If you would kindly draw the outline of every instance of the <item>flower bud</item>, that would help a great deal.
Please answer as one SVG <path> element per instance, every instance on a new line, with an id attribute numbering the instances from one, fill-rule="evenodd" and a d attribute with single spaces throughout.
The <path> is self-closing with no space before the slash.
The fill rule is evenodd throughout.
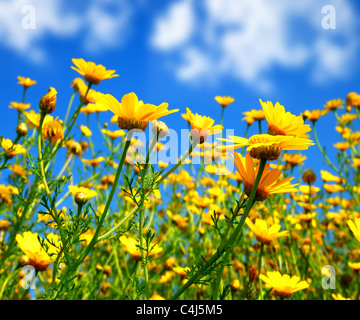
<path id="1" fill-rule="evenodd" d="M 28 256 L 24 255 L 22 255 L 19 259 L 19 263 L 24 266 L 26 265 L 30 265 L 31 264 L 30 259 Z"/>
<path id="2" fill-rule="evenodd" d="M 314 184 L 314 183 L 316 180 L 316 176 L 313 170 L 309 169 L 306 169 L 303 174 L 302 179 L 305 183 L 307 183 Z"/>
<path id="3" fill-rule="evenodd" d="M 254 266 L 251 266 L 248 271 L 249 277 L 249 282 L 251 283 L 255 281 L 258 277 L 258 273 Z"/>
<path id="4" fill-rule="evenodd" d="M 164 122 L 156 120 L 152 122 L 152 131 L 155 136 L 156 134 L 158 138 L 162 138 L 168 135 L 169 134 L 169 130 L 167 126 Z"/>
<path id="5" fill-rule="evenodd" d="M 1 219 L 0 222 L 0 231 L 9 231 L 11 227 L 10 224 L 11 223 L 7 220 Z"/>
<path id="6" fill-rule="evenodd" d="M 79 191 L 81 192 L 77 192 L 75 196 L 75 203 L 80 206 L 82 206 L 86 204 L 88 200 L 88 195 L 86 193 Z"/>
<path id="7" fill-rule="evenodd" d="M 51 87 L 50 87 L 48 93 L 40 99 L 39 106 L 40 111 L 45 114 L 50 114 L 55 110 L 56 102 L 56 98 L 57 92 L 55 88 Z"/>
<path id="8" fill-rule="evenodd" d="M 28 131 L 28 129 L 25 123 L 23 122 L 19 124 L 16 128 L 16 132 L 18 136 L 22 137 L 27 135 Z"/>

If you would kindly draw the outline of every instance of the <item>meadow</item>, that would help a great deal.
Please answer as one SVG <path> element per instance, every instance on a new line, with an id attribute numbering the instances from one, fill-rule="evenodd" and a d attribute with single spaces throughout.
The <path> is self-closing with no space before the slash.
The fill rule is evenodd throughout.
<path id="1" fill-rule="evenodd" d="M 0 132 L 0 172 L 3 183 L 0 187 L 0 300 L 7 300 L 226 300 L 360 300 L 360 137 L 360 95 L 350 90 L 346 97 L 325 101 L 322 109 L 305 110 L 299 115 L 291 114 L 280 102 L 259 100 L 258 109 L 236 111 L 242 117 L 243 136 L 228 136 L 222 122 L 224 114 L 234 100 L 231 96 L 215 96 L 222 117 L 216 119 L 194 113 L 188 107 L 184 114 L 177 109 L 168 109 L 168 102 L 156 105 L 143 101 L 133 91 L 117 98 L 101 90 L 101 83 L 117 76 L 116 71 L 83 59 L 73 59 L 74 78 L 69 80 L 69 102 L 64 120 L 58 117 L 57 88 L 50 87 L 39 101 L 28 101 L 26 93 L 36 85 L 36 80 L 19 75 L 18 82 L 8 84 L 23 86 L 23 95 L 9 102 L 9 106 L 18 117 L 13 126 L 17 139 L 10 140 L 7 132 Z M 336 128 L 328 128 L 329 134 L 338 135 L 338 142 L 331 147 L 336 154 L 336 161 L 331 160 L 326 149 L 317 138 L 316 123 L 331 117 L 336 119 Z M 166 116 L 177 117 L 187 132 L 174 144 L 175 133 L 166 124 Z M 303 155 L 302 150 L 320 149 L 323 162 L 321 172 L 313 172 L 311 152 Z M 108 122 L 100 124 L 98 116 L 102 112 L 109 112 Z M 87 126 L 77 121 L 81 112 L 88 119 Z M 249 127 L 258 127 L 258 134 L 248 135 Z M 169 151 L 176 154 L 176 161 L 170 161 Z"/>

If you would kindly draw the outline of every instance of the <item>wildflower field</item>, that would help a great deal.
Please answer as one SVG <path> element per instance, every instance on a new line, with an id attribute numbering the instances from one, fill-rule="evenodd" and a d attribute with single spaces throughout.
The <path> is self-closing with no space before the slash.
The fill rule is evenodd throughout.
<path id="1" fill-rule="evenodd" d="M 227 135 L 223 122 L 223 116 L 235 101 L 231 96 L 215 96 L 222 117 L 215 119 L 186 110 L 172 108 L 165 102 L 159 105 L 144 101 L 133 92 L 116 97 L 102 91 L 101 82 L 117 77 L 116 71 L 83 59 L 72 59 L 73 79 L 69 79 L 68 104 L 65 118 L 59 118 L 56 88 L 50 87 L 39 101 L 28 101 L 27 94 L 37 81 L 19 75 L 18 81 L 7 85 L 23 87 L 23 95 L 8 102 L 18 121 L 13 123 L 15 139 L 10 139 L 8 132 L 0 132 L 1 149 L 0 158 L 0 300 L 42 299 L 53 300 L 177 300 L 340 300 L 345 299 L 360 300 L 360 132 L 360 95 L 354 92 L 334 100 L 324 101 L 324 106 L 295 115 L 278 101 L 258 101 L 258 110 L 231 110 L 242 120 L 238 126 L 245 129 L 242 136 Z M 336 119 L 336 128 L 329 128 L 329 133 L 338 135 L 338 143 L 325 147 L 317 138 L 316 123 L 332 117 Z M 165 124 L 168 117 L 177 118 L 186 130 L 181 136 L 181 149 L 175 162 L 170 161 L 167 152 L 179 148 L 180 143 L 174 143 L 174 132 Z M 316 147 L 322 153 L 323 167 L 318 173 L 311 169 L 311 152 L 303 153 Z M 108 114 L 108 122 L 102 125 L 98 119 L 99 112 Z M 337 155 L 336 162 L 329 159 L 327 152 L 330 147 Z M 101 137 L 102 145 L 93 144 L 94 135 Z M 250 127 L 259 129 L 256 134 L 248 135 Z M 87 118 L 86 124 L 78 120 L 81 113 Z"/>

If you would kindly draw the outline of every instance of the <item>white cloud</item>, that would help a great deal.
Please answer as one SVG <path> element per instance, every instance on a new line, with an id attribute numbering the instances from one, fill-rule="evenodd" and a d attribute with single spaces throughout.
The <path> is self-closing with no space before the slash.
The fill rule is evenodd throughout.
<path id="1" fill-rule="evenodd" d="M 182 0 L 170 4 L 166 13 L 155 20 L 151 44 L 156 49 L 163 52 L 165 56 L 176 61 L 174 73 L 180 80 L 205 83 L 210 79 L 232 76 L 261 90 L 271 87 L 271 80 L 265 76 L 276 66 L 284 68 L 298 68 L 313 65 L 313 69 L 309 71 L 309 77 L 313 80 L 319 82 L 346 75 L 347 67 L 356 56 L 357 49 L 355 23 L 356 18 L 348 0 L 334 0 L 330 2 L 336 9 L 336 30 L 322 30 L 322 20 L 324 16 L 320 9 L 329 2 L 304 0 L 300 2 L 284 0 L 275 1 L 259 0 L 205 0 L 194 2 Z M 191 17 L 189 25 L 185 23 L 187 17 Z"/>
<path id="2" fill-rule="evenodd" d="M 173 49 L 174 48 L 185 43 L 191 36 L 194 29 L 195 29 L 194 18 L 192 7 L 192 2 L 189 0 L 177 2 L 171 6 L 165 16 L 158 18 L 155 23 L 155 32 L 154 36 L 151 40 L 154 46 L 163 50 Z"/>
<path id="3" fill-rule="evenodd" d="M 121 0 L 117 1 L 109 0 L 95 0 L 87 1 L 86 5 L 76 8 L 76 4 L 69 0 L 64 1 L 58 0 L 2 0 L 0 3 L 0 45 L 7 47 L 34 61 L 42 61 L 46 56 L 46 50 L 45 41 L 46 37 L 51 36 L 58 38 L 79 38 L 79 40 L 86 50 L 99 50 L 121 44 L 125 36 L 128 32 L 127 25 L 132 14 L 131 5 L 129 0 Z M 25 28 L 32 24 L 36 28 Z"/>

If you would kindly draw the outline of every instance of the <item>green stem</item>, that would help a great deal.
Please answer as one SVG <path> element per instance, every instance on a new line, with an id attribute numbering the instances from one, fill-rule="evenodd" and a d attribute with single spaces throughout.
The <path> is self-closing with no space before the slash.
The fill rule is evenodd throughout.
<path id="1" fill-rule="evenodd" d="M 223 245 L 219 247 L 216 253 L 204 264 L 202 268 L 198 271 L 171 297 L 171 300 L 175 300 L 190 286 L 196 281 L 202 277 L 203 273 L 217 261 L 222 255 L 226 250 L 224 261 L 230 253 L 243 226 L 246 218 L 248 215 L 252 206 L 259 183 L 266 163 L 266 159 L 261 159 L 260 166 L 256 177 L 255 182 L 248 200 L 243 214 L 241 219 L 236 228 L 229 239 Z"/>
<path id="2" fill-rule="evenodd" d="M 116 190 L 117 186 L 120 176 L 125 160 L 127 152 L 131 142 L 132 132 L 129 130 L 127 140 L 125 144 L 120 163 L 117 170 L 114 182 L 110 194 L 103 212 L 101 216 L 97 227 L 94 235 L 88 246 L 84 249 L 79 258 L 75 261 L 73 265 L 72 264 L 64 275 L 59 286 L 60 289 L 56 295 L 55 300 L 60 293 L 62 288 L 66 282 L 67 278 L 74 272 L 86 257 L 98 241 L 98 237 L 111 203 Z"/>
<path id="3" fill-rule="evenodd" d="M 262 259 L 264 247 L 264 243 L 261 243 L 259 258 L 258 268 L 259 276 L 261 273 Z M 262 283 L 260 277 L 258 277 L 259 285 L 259 300 L 261 300 L 263 299 L 262 292 Z"/>
<path id="4" fill-rule="evenodd" d="M 67 121 L 70 111 L 74 98 L 76 94 L 76 91 L 74 90 L 71 96 L 67 109 L 66 114 L 64 119 L 64 123 L 67 123 Z"/>

